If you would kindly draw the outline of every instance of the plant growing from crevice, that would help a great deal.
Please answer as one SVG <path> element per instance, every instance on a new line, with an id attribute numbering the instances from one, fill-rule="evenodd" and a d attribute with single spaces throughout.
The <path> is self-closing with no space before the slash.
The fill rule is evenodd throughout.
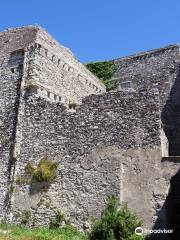
<path id="1" fill-rule="evenodd" d="M 42 158 L 37 166 L 34 166 L 32 162 L 28 162 L 26 166 L 25 165 L 25 170 L 26 176 L 23 178 L 30 180 L 31 183 L 36 182 L 43 182 L 50 183 L 55 179 L 57 175 L 57 171 L 58 163 L 54 161 L 49 160 L 47 157 L 43 157 L 45 158 Z M 21 179 L 23 177 L 19 176 L 21 177 L 18 176 L 17 182 L 22 182 Z M 48 186 L 44 186 L 44 188 L 46 187 Z M 25 180 L 24 183 L 26 183 Z"/>
<path id="2" fill-rule="evenodd" d="M 59 211 L 56 215 L 55 219 L 51 220 L 49 226 L 50 229 L 54 229 L 59 228 L 62 224 L 64 220 L 65 222 L 65 217 L 63 212 Z"/>
<path id="3" fill-rule="evenodd" d="M 14 193 L 16 189 L 15 186 L 11 185 L 10 188 L 10 192 L 13 193 Z"/>
<path id="4" fill-rule="evenodd" d="M 112 77 L 113 73 L 114 72 L 116 67 L 114 61 L 106 61 L 102 62 L 99 62 L 89 63 L 85 65 L 88 69 L 90 71 L 95 75 L 103 82 L 106 87 L 107 91 L 113 90 L 115 87 L 114 83 L 113 83 L 109 81 Z"/>
<path id="5" fill-rule="evenodd" d="M 41 159 L 38 165 L 35 169 L 32 174 L 32 180 L 34 180 L 38 182 L 46 182 L 50 183 L 55 179 L 57 175 L 57 171 L 58 163 L 50 160 L 46 157 L 45 157 Z"/>
<path id="6" fill-rule="evenodd" d="M 31 216 L 31 212 L 29 211 L 24 211 L 21 215 L 21 224 L 26 225 L 27 225 L 30 220 Z"/>

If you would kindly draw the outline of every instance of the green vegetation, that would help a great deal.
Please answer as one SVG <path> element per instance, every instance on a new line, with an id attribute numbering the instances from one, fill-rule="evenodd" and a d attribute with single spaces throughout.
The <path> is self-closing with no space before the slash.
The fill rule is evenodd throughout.
<path id="1" fill-rule="evenodd" d="M 122 204 L 120 208 L 118 202 L 117 197 L 113 196 L 108 199 L 107 203 L 107 207 L 102 215 L 101 219 L 95 221 L 95 222 L 92 227 L 91 234 L 90 232 L 89 239 L 92 240 L 141 240 L 145 239 L 144 236 L 136 236 L 135 231 L 136 227 L 141 227 L 143 224 L 142 220 L 139 220 L 136 215 L 129 210 L 127 206 L 127 204 Z"/>
<path id="2" fill-rule="evenodd" d="M 0 227 L 3 231 L 0 231 L 0 240 L 87 240 L 87 238 L 84 234 L 79 231 L 74 227 L 69 225 L 62 226 L 61 228 L 55 229 L 51 229 L 39 227 L 37 228 L 31 229 L 24 226 L 6 226 L 4 225 Z"/>
<path id="3" fill-rule="evenodd" d="M 35 169 L 35 168 L 31 162 L 28 162 L 25 168 L 25 170 L 26 174 L 31 175 L 34 173 Z"/>
<path id="4" fill-rule="evenodd" d="M 10 187 L 10 191 L 11 193 L 15 192 L 16 188 L 12 185 Z"/>
<path id="5" fill-rule="evenodd" d="M 21 216 L 21 224 L 25 225 L 28 224 L 29 221 L 31 217 L 31 212 L 29 211 L 24 211 Z"/>
<path id="6" fill-rule="evenodd" d="M 37 167 L 33 166 L 34 165 L 30 162 L 28 162 L 25 168 L 25 175 L 17 175 L 16 180 L 16 184 L 19 185 L 24 185 L 30 183 L 30 179 L 31 180 L 38 182 L 44 182 L 51 183 L 56 177 L 56 172 L 58 165 L 58 163 L 50 160 L 49 161 L 47 157 L 45 157 L 41 159 Z"/>
<path id="7" fill-rule="evenodd" d="M 33 178 L 33 180 L 35 180 L 39 182 L 52 182 L 56 177 L 56 172 L 58 165 L 58 163 L 57 162 L 53 162 L 47 159 L 49 158 L 46 157 L 42 159 L 41 159 L 37 167 L 34 171 L 32 176 Z"/>
<path id="8" fill-rule="evenodd" d="M 107 91 L 113 90 L 115 86 L 114 85 L 114 84 L 109 82 L 110 78 L 111 80 L 112 75 L 115 70 L 115 66 L 114 61 L 103 61 L 105 62 L 100 62 L 90 63 L 86 64 L 86 67 L 102 81 L 106 87 Z"/>
<path id="9" fill-rule="evenodd" d="M 55 219 L 51 220 L 50 225 L 49 224 L 50 229 L 55 229 L 59 228 L 62 224 L 63 221 L 65 221 L 65 217 L 63 212 L 59 211 L 61 212 L 58 212 Z"/>
<path id="10" fill-rule="evenodd" d="M 33 166 L 34 165 L 30 162 L 26 165 L 25 170 L 26 174 L 32 176 L 32 180 L 34 180 L 38 182 L 47 182 L 49 183 L 53 181 L 56 177 L 56 172 L 58 165 L 58 163 L 50 160 L 46 157 L 45 157 L 41 159 L 37 167 Z"/>

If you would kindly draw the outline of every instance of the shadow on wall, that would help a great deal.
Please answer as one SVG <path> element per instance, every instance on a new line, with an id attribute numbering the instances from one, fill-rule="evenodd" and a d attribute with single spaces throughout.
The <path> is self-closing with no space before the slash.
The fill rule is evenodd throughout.
<path id="1" fill-rule="evenodd" d="M 31 182 L 30 180 L 29 193 L 31 196 L 37 194 L 41 192 L 45 192 L 48 191 L 49 187 L 50 189 L 50 183 L 44 182 L 36 182 L 32 180 Z"/>
<path id="2" fill-rule="evenodd" d="M 161 118 L 164 131 L 169 143 L 169 155 L 172 156 L 180 156 L 180 70 L 178 70 L 178 73 L 168 99 L 162 111 Z"/>
<path id="3" fill-rule="evenodd" d="M 149 239 L 147 240 L 179 240 L 180 238 L 180 168 L 177 173 L 171 178 L 170 183 L 170 189 L 165 202 L 164 203 L 161 209 L 158 213 L 158 217 L 154 225 L 153 230 L 164 229 L 169 230 L 173 230 L 173 233 L 161 233 L 163 234 L 155 233 L 151 234 Z"/>

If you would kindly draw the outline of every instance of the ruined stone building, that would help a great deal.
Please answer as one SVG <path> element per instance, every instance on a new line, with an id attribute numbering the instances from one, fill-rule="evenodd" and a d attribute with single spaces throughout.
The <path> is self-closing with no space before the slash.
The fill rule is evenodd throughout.
<path id="1" fill-rule="evenodd" d="M 30 212 L 29 225 L 46 224 L 53 218 L 58 210 L 62 210 L 75 224 L 85 229 L 94 217 L 99 217 L 105 205 L 105 199 L 114 193 L 119 197 L 121 202 L 127 201 L 129 205 L 144 220 L 146 228 L 152 228 L 156 226 L 166 227 L 170 224 L 174 224 L 171 216 L 173 212 L 172 206 L 179 206 L 177 200 L 179 193 L 177 189 L 180 149 L 180 79 L 179 68 L 180 60 L 179 45 L 173 45 L 127 57 L 114 60 L 116 68 L 110 81 L 117 86 L 113 91 L 107 92 L 104 84 L 73 56 L 70 50 L 60 45 L 41 27 L 33 26 L 11 29 L 0 33 L 0 163 L 0 220 L 7 219 L 13 222 L 20 223 L 23 213 Z M 26 166 L 30 162 L 37 166 L 40 160 L 45 156 L 53 161 L 58 162 L 58 176 L 45 190 L 43 183 L 26 181 Z M 16 180 L 20 178 L 25 180 L 20 182 Z"/>

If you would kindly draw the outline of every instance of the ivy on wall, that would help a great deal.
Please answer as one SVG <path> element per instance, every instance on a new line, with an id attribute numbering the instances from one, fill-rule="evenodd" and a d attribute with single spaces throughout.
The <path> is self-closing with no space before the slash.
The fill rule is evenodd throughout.
<path id="1" fill-rule="evenodd" d="M 114 85 L 114 84 L 109 81 L 112 77 L 113 73 L 115 70 L 115 65 L 114 61 L 106 61 L 102 62 L 97 62 L 85 64 L 89 71 L 90 71 L 94 74 L 103 82 L 106 87 L 107 91 L 113 90 L 115 86 Z"/>

